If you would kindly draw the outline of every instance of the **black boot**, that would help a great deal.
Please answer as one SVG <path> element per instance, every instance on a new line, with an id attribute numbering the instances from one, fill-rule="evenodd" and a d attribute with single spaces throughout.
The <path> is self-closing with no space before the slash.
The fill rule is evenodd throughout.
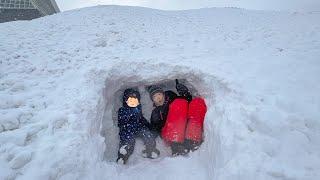
<path id="1" fill-rule="evenodd" d="M 177 143 L 175 142 L 171 144 L 172 155 L 175 156 L 182 155 L 184 156 L 188 154 L 189 152 L 189 150 L 185 147 L 183 143 Z"/>
<path id="2" fill-rule="evenodd" d="M 119 164 L 126 164 L 129 158 L 133 151 L 133 148 L 131 146 L 127 145 L 124 145 L 120 147 L 118 153 L 118 157 L 116 161 Z"/>
<path id="3" fill-rule="evenodd" d="M 199 149 L 200 146 L 202 142 L 198 142 L 188 139 L 186 139 L 184 143 L 184 145 L 188 150 L 193 152 L 194 151 L 198 149 Z"/>
<path id="4" fill-rule="evenodd" d="M 154 148 L 147 148 L 144 150 L 142 152 L 143 157 L 147 158 L 154 159 L 158 158 L 160 156 L 160 152 L 157 148 L 153 147 Z"/>
<path id="5" fill-rule="evenodd" d="M 116 161 L 118 164 L 122 164 L 123 165 L 127 163 L 128 159 L 129 158 L 123 155 L 118 155 L 118 157 Z"/>

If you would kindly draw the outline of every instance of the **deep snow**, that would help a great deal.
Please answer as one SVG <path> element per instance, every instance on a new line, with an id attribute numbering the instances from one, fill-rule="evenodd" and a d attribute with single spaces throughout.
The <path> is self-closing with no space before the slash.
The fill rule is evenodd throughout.
<path id="1" fill-rule="evenodd" d="M 216 8 L 182 11 L 164 11 L 135 7 L 107 6 L 99 6 L 65 12 L 31 21 L 20 21 L 0 24 L 0 179 L 171 179 L 261 180 L 284 179 L 315 180 L 320 179 L 320 95 L 320 13 L 286 13 L 223 8 Z M 126 85 L 142 85 L 176 78 L 186 78 L 206 100 L 208 107 L 205 123 L 205 141 L 199 150 L 186 157 L 169 157 L 166 147 L 158 140 L 162 153 L 161 158 L 155 160 L 143 159 L 139 154 L 140 143 L 128 166 L 120 166 L 111 161 L 116 147 L 116 129 L 113 118 L 115 94 Z M 145 107 L 149 102 L 145 97 Z"/>

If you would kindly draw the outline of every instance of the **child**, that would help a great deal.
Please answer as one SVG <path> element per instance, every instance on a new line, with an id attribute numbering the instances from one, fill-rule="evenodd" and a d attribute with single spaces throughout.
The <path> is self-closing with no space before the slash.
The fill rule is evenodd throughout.
<path id="1" fill-rule="evenodd" d="M 204 117 L 207 109 L 204 99 L 199 97 L 193 98 L 187 87 L 180 83 L 176 79 L 176 88 L 179 95 L 178 95 L 172 91 L 164 91 L 161 87 L 157 86 L 150 86 L 148 90 L 149 90 L 150 96 L 154 104 L 154 108 L 151 115 L 151 121 L 150 128 L 155 135 L 160 134 L 163 140 L 167 142 L 171 147 L 172 155 L 184 155 L 191 151 L 198 149 L 203 140 L 202 138 Z"/>
<path id="2" fill-rule="evenodd" d="M 135 144 L 135 139 L 141 137 L 146 147 L 146 149 L 142 152 L 144 157 L 151 158 L 153 159 L 159 157 L 160 153 L 158 149 L 156 149 L 156 144 L 155 139 L 152 135 L 148 128 L 149 124 L 145 118 L 143 117 L 142 110 L 140 103 L 140 96 L 139 92 L 133 89 L 125 89 L 123 97 L 123 107 L 120 108 L 118 112 L 118 124 L 119 130 L 120 142 L 117 161 L 120 164 L 126 164 L 130 155 L 133 153 Z"/>

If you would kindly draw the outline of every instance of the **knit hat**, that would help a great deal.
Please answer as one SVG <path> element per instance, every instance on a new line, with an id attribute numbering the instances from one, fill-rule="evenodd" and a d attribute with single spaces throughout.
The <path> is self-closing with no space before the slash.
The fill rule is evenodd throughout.
<path id="1" fill-rule="evenodd" d="M 123 105 L 126 106 L 126 101 L 127 101 L 129 97 L 133 97 L 138 99 L 140 103 L 140 94 L 137 90 L 130 88 L 128 90 L 127 88 L 124 92 L 123 97 Z"/>
<path id="2" fill-rule="evenodd" d="M 150 97 L 152 100 L 153 95 L 157 93 L 164 93 L 164 90 L 159 86 L 155 85 L 151 85 L 148 89 L 149 95 L 150 93 Z"/>

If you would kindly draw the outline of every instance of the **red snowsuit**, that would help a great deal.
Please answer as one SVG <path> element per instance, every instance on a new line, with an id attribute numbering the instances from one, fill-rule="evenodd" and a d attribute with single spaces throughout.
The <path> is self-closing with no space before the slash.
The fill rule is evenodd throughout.
<path id="1" fill-rule="evenodd" d="M 183 143 L 185 139 L 188 139 L 197 142 L 202 142 L 203 126 L 204 119 L 207 108 L 205 102 L 203 98 L 198 97 L 193 99 L 190 103 L 184 99 L 176 99 L 169 105 L 169 109 L 166 121 L 161 133 L 162 138 L 166 141 L 170 143 L 170 142 L 174 142 Z"/>

